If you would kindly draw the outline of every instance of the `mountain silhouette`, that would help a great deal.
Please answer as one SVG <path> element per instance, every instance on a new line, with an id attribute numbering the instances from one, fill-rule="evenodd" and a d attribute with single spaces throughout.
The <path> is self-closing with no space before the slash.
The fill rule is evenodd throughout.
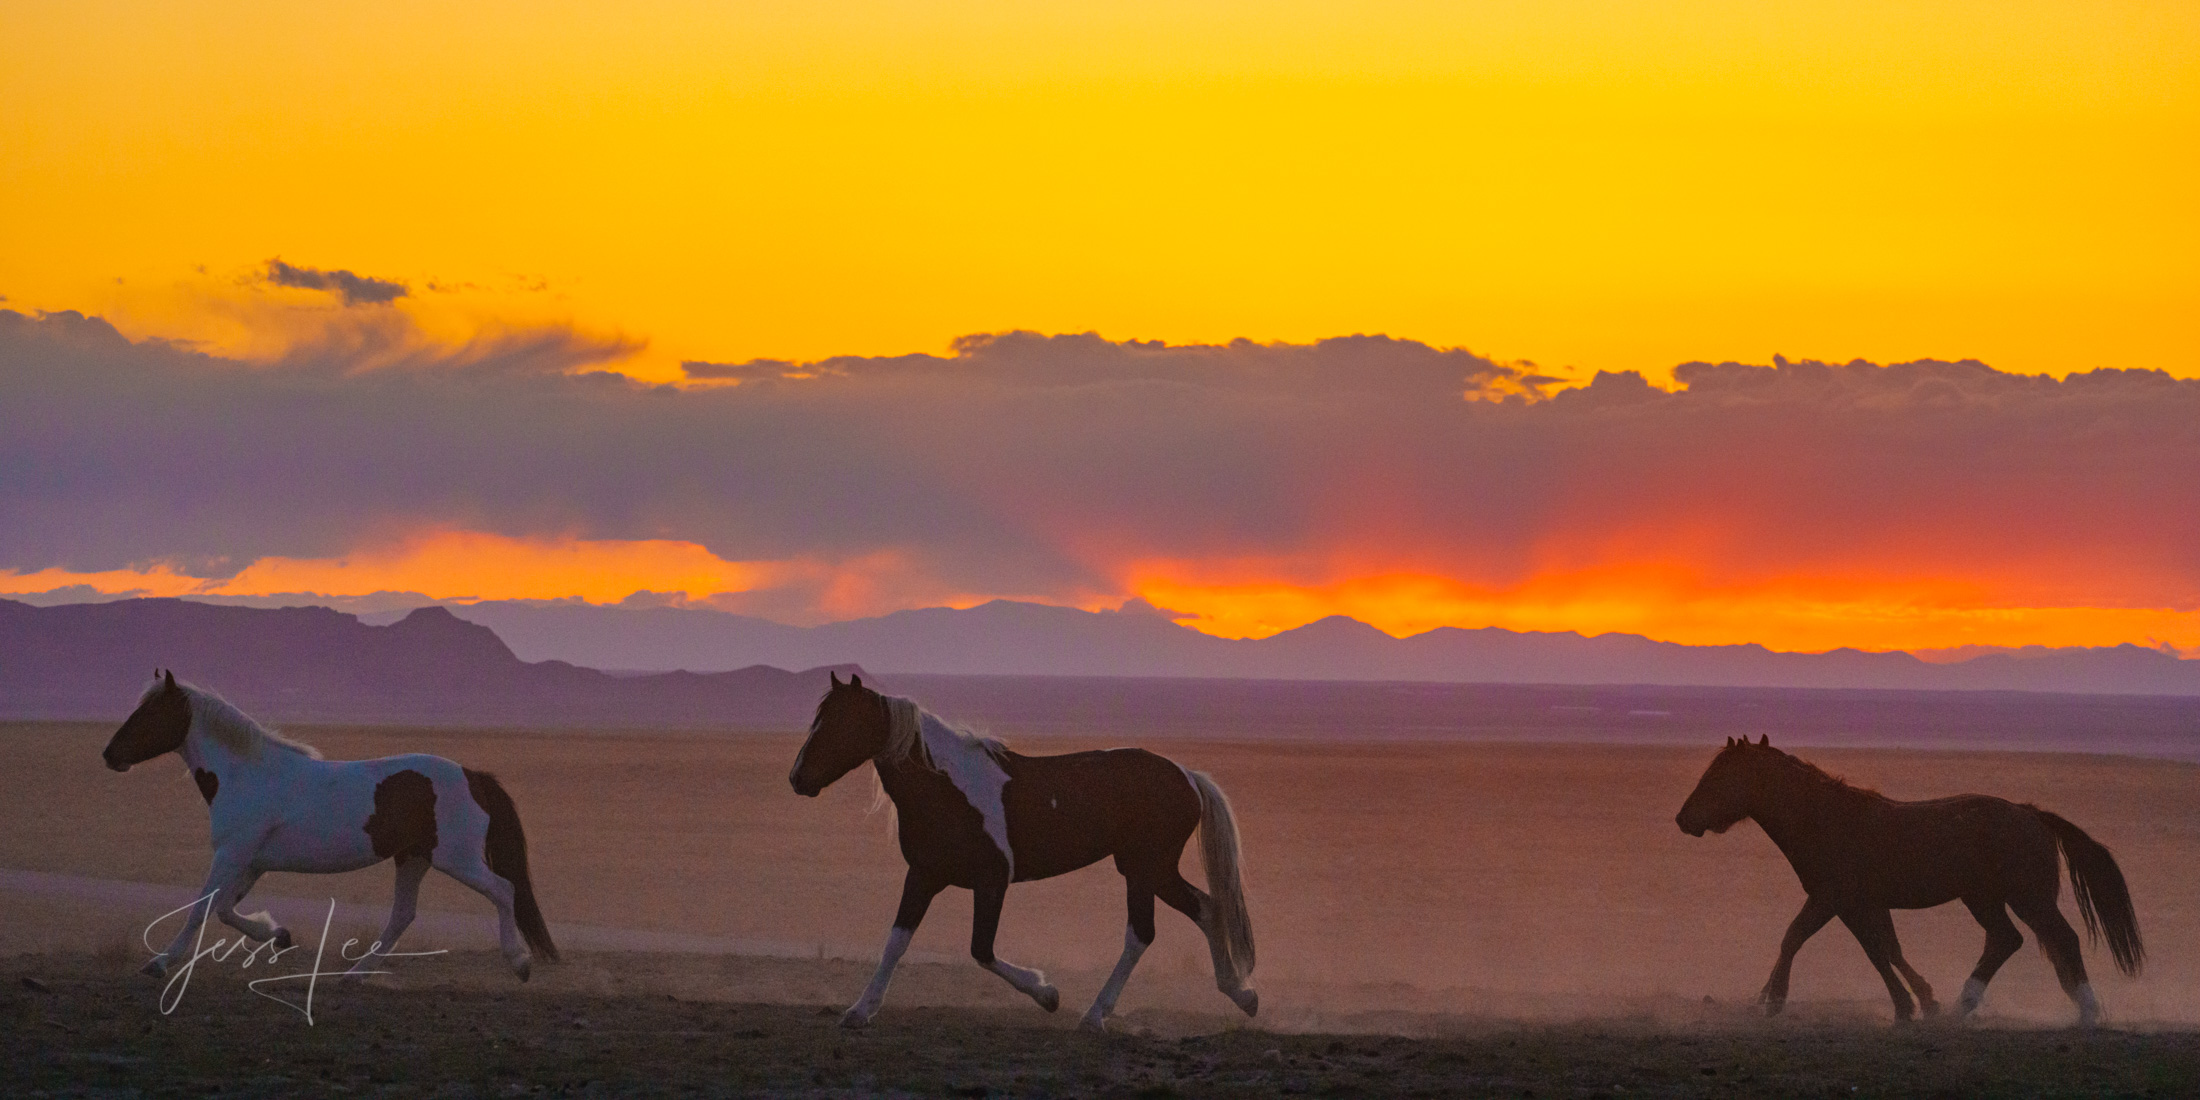
<path id="1" fill-rule="evenodd" d="M 353 615 L 316 607 L 269 609 L 223 606 L 173 599 L 135 599 L 103 603 L 39 607 L 0 599 L 0 714 L 12 717 L 120 719 L 128 713 L 157 666 L 218 692 L 250 713 L 272 721 L 525 725 L 549 727 L 617 726 L 788 729 L 805 725 L 825 686 L 824 668 L 795 672 L 761 666 L 722 672 L 617 676 L 559 661 L 523 662 L 493 631 L 438 606 L 423 607 L 386 626 L 368 626 Z"/>
<path id="2" fill-rule="evenodd" d="M 1447 629 L 1399 640 L 1348 618 L 1327 619 L 1253 643 L 1199 636 L 1146 607 L 1096 613 L 1006 601 L 964 611 L 928 609 L 809 629 L 691 610 L 505 605 L 417 608 L 381 626 L 325 607 L 247 608 L 165 598 L 40 607 L 0 599 L 0 718 L 122 720 L 157 666 L 219 692 L 266 721 L 527 728 L 675 728 L 793 733 L 805 728 L 825 687 L 825 667 L 866 674 L 867 682 L 986 729 L 1131 741 L 1174 736 L 1306 740 L 1451 738 L 1689 744 L 1764 732 L 1809 743 L 2045 749 L 2200 757 L 2200 691 L 2076 695 L 2045 691 L 2061 677 L 2127 685 L 2191 666 L 2145 649 L 1992 654 L 1958 665 L 1932 665 L 1904 654 L 1774 654 L 1757 647 L 1683 647 L 1631 637 Z M 534 657 L 557 645 L 593 645 L 631 665 L 662 659 L 745 660 L 746 666 L 722 672 L 615 673 Z M 1919 690 L 1960 684 L 1995 687 L 1994 678 L 2016 679 L 2030 690 Z M 1858 687 L 1869 678 L 1937 678 L 1939 682 Z M 1722 676 L 1770 681 L 1708 686 L 1689 682 Z M 772 654 L 799 673 L 752 660 Z M 499 619 L 498 630 L 466 617 Z"/>
<path id="3" fill-rule="evenodd" d="M 1996 652 L 1938 664 L 1901 652 L 1786 653 L 1754 645 L 1690 646 L 1625 634 L 1544 633 L 1446 627 L 1399 639 L 1351 618 L 1336 615 L 1256 641 L 1216 638 L 1184 627 L 1139 601 L 1120 611 L 1098 611 L 998 600 L 967 609 L 929 608 L 803 628 L 709 609 L 492 601 L 451 607 L 457 617 L 488 626 L 528 660 L 559 659 L 597 668 L 721 670 L 762 664 L 793 668 L 849 661 L 880 672 L 965 675 L 1166 677 L 1548 684 L 1629 684 L 1736 687 L 2017 691 L 2200 695 L 2200 662 L 2133 645 Z"/>

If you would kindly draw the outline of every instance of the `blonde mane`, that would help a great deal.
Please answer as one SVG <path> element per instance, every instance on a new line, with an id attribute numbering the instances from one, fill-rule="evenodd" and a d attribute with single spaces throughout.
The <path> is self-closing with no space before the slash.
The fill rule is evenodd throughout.
<path id="1" fill-rule="evenodd" d="M 210 690 L 178 681 L 190 704 L 193 730 L 202 732 L 241 758 L 256 759 L 264 748 L 293 753 L 312 759 L 321 759 L 321 753 L 312 746 L 289 738 L 260 724 L 238 708 Z M 162 685 L 157 681 L 144 694 L 148 699 Z"/>
<path id="2" fill-rule="evenodd" d="M 886 696 L 889 718 L 888 742 L 875 759 L 888 763 L 910 761 L 935 771 L 941 770 L 934 756 L 946 753 L 982 753 L 996 760 L 1008 751 L 1006 744 L 998 738 L 983 735 L 949 722 L 923 709 L 911 698 Z M 922 735 L 925 717 L 930 717 L 936 727 L 949 737 L 932 739 L 942 744 L 930 745 Z"/>

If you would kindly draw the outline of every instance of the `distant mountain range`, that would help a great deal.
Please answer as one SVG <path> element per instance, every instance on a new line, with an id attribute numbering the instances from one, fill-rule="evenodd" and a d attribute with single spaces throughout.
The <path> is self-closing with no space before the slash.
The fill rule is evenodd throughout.
<path id="1" fill-rule="evenodd" d="M 1856 667 L 1984 678 L 1978 670 L 1859 653 L 1822 660 L 1753 649 L 1693 650 L 1628 639 L 1454 631 L 1482 662 L 1435 669 L 1456 678 L 1504 669 L 1540 684 L 1246 677 L 1259 669 L 1369 676 L 1417 667 L 1379 663 L 1387 654 L 1423 652 L 1352 623 L 1318 625 L 1277 646 L 1199 638 L 1157 616 L 998 604 L 965 612 L 920 612 L 808 631 L 768 624 L 780 661 L 858 672 L 854 661 L 814 659 L 834 637 L 880 670 L 897 664 L 946 670 L 865 672 L 868 682 L 994 732 L 1132 743 L 1167 737 L 1350 740 L 1450 739 L 1715 744 L 1724 735 L 1767 733 L 1808 743 L 2040 749 L 2133 753 L 2200 759 L 2200 693 L 2055 694 L 2039 690 L 2048 678 L 2027 678 L 2031 691 L 1829 690 L 1793 681 Z M 725 672 L 607 673 L 559 660 L 524 661 L 495 631 L 454 614 L 510 615 L 509 629 L 526 638 L 529 623 L 555 626 L 529 644 L 587 646 L 621 658 L 679 653 L 754 656 L 674 631 L 741 630 L 756 622 L 703 612 L 489 605 L 417 608 L 381 626 L 329 608 L 246 608 L 161 598 L 41 607 L 0 599 L 0 718 L 121 720 L 157 665 L 222 693 L 256 716 L 275 723 L 409 724 L 519 728 L 670 728 L 799 732 L 825 689 L 825 668 L 794 672 L 758 665 Z M 1788 683 L 1753 686 L 1675 686 L 1648 677 L 1736 676 L 1753 668 L 1788 673 Z M 2074 668 L 2067 655 L 1984 664 L 1984 668 Z M 1124 675 L 1049 676 L 1042 671 L 1097 668 Z M 957 663 L 1025 674 L 956 675 Z M 1138 648 L 1142 638 L 1183 663 L 1170 665 Z M 1636 681 L 1620 685 L 1584 683 L 1600 677 Z M 1231 675 L 1195 680 L 1185 670 Z M 1162 668 L 1166 678 L 1128 675 Z"/>
<path id="2" fill-rule="evenodd" d="M 254 715 L 272 721 L 515 725 L 547 727 L 662 727 L 798 729 L 806 724 L 825 685 L 824 668 L 797 673 L 762 666 L 704 675 L 684 672 L 621 677 L 559 661 L 523 662 L 491 629 L 461 620 L 444 607 L 420 607 L 389 626 L 370 626 L 351 615 L 324 608 L 258 609 L 163 599 L 134 600 L 41 607 L 0 599 L 0 718 L 119 718 L 127 714 L 156 666 L 171 668 L 182 678 L 213 688 Z"/>
<path id="3" fill-rule="evenodd" d="M 1935 664 L 1901 652 L 1781 653 L 1756 645 L 1688 646 L 1624 634 L 1533 633 L 1442 628 L 1399 639 L 1348 617 L 1331 617 L 1260 640 L 1229 640 L 1198 633 L 1135 600 L 1121 611 L 1096 611 L 998 600 L 967 610 L 932 608 L 804 628 L 709 609 L 620 607 L 569 603 L 487 602 L 450 606 L 452 615 L 492 628 L 520 657 L 611 669 L 713 671 L 763 664 L 789 668 L 845 662 L 884 672 L 933 674 L 1223 678 L 1543 684 L 1615 684 L 1857 689 L 2004 690 L 2086 693 L 2200 695 L 2200 662 L 2133 645 L 2102 648 L 2030 648 Z"/>

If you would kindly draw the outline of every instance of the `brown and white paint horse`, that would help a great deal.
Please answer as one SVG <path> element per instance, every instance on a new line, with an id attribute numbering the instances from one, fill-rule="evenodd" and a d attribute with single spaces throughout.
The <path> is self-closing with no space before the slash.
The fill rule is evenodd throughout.
<path id="1" fill-rule="evenodd" d="M 374 948 L 347 973 L 360 976 L 378 953 L 387 954 L 413 919 L 419 886 L 431 865 L 484 895 L 497 907 L 502 953 L 523 981 L 531 971 L 530 948 L 552 962 L 559 957 L 532 892 L 523 833 L 515 806 L 495 777 L 428 754 L 411 754 L 364 761 L 326 761 L 316 750 L 268 730 L 213 693 L 160 672 L 102 754 L 107 765 L 117 772 L 172 751 L 180 755 L 209 807 L 214 855 L 201 898 L 172 943 L 143 968 L 157 977 L 185 956 L 209 911 L 246 936 L 288 947 L 292 936 L 265 912 L 243 916 L 235 907 L 268 871 L 335 873 L 396 860 L 396 892 L 390 917 Z"/>
<path id="2" fill-rule="evenodd" d="M 1889 990 L 1898 1020 L 1912 1017 L 1912 991 L 1927 1016 L 1938 1011 L 1930 987 L 1902 956 L 1889 910 L 1925 908 L 1960 899 L 1987 933 L 1985 950 L 1958 1000 L 1959 1015 L 1977 1010 L 1989 981 L 2024 942 L 2008 916 L 2011 911 L 2033 929 L 2085 1027 L 2095 1023 L 2100 1009 L 2084 965 L 2079 938 L 2059 909 L 2058 849 L 2068 871 L 2078 910 L 2090 934 L 2104 934 L 2117 967 L 2136 975 L 2145 955 L 2126 881 L 2108 849 L 2056 813 L 1990 796 L 1967 795 L 1924 801 L 1900 801 L 1850 785 L 1789 753 L 1745 739 L 1727 741 L 1675 818 L 1680 830 L 1694 836 L 1723 831 L 1745 818 L 1754 819 L 1788 858 L 1808 897 L 1783 939 L 1777 963 L 1760 997 L 1770 1015 L 1779 1013 L 1787 996 L 1791 963 L 1804 942 L 1836 916 L 1853 932 Z"/>
<path id="3" fill-rule="evenodd" d="M 1059 993 L 1042 974 L 995 957 L 994 943 L 1006 890 L 1011 883 L 1053 877 L 1111 857 L 1127 882 L 1128 918 L 1122 957 L 1080 1026 L 1101 1031 L 1141 954 L 1153 941 L 1156 897 L 1197 922 L 1209 942 L 1218 988 L 1249 1016 L 1257 1012 L 1258 995 L 1244 984 L 1254 965 L 1253 940 L 1239 873 L 1240 849 L 1228 803 L 1211 778 L 1141 749 L 1119 749 L 1052 756 L 1026 756 L 942 721 L 907 699 L 883 696 L 854 677 L 845 685 L 830 673 L 831 684 L 789 777 L 795 792 L 810 797 L 869 760 L 898 815 L 899 842 L 908 865 L 900 906 L 873 981 L 840 1021 L 847 1027 L 864 1027 L 877 1013 L 896 967 L 934 896 L 949 885 L 973 890 L 975 901 L 970 950 L 976 961 L 1051 1012 L 1059 1007 Z M 1178 872 L 1182 851 L 1197 830 L 1210 892 L 1192 887 Z"/>

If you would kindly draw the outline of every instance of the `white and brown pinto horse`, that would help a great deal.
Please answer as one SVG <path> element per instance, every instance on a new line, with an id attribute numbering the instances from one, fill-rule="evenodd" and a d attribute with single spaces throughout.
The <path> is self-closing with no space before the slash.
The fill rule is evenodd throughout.
<path id="1" fill-rule="evenodd" d="M 179 753 L 209 808 L 214 855 L 201 898 L 172 943 L 143 969 L 157 977 L 185 956 L 209 911 L 246 936 L 288 948 L 292 936 L 265 912 L 243 916 L 235 907 L 268 871 L 335 873 L 396 860 L 396 888 L 392 911 L 375 949 L 357 961 L 350 974 L 361 975 L 377 953 L 387 954 L 413 919 L 419 887 L 431 865 L 484 895 L 497 907 L 502 953 L 523 981 L 531 971 L 530 947 L 550 961 L 559 957 L 532 892 L 522 828 L 513 801 L 493 776 L 432 755 L 414 754 L 360 761 L 326 761 L 313 749 L 266 729 L 214 693 L 177 681 L 171 672 L 158 674 L 102 754 L 115 772 L 169 752 Z"/>
<path id="2" fill-rule="evenodd" d="M 869 760 L 898 815 L 899 844 L 909 866 L 897 914 L 878 970 L 859 1000 L 842 1017 L 843 1026 L 862 1027 L 877 1013 L 895 969 L 934 896 L 950 885 L 974 891 L 971 952 L 976 961 L 1051 1012 L 1059 1007 L 1059 994 L 1042 973 L 998 959 L 993 949 L 1006 890 L 1012 882 L 1050 878 L 1112 857 L 1127 883 L 1128 919 L 1122 956 L 1081 1026 L 1101 1031 L 1142 952 L 1154 941 L 1156 897 L 1195 920 L 1208 940 L 1218 986 L 1248 1016 L 1258 1011 L 1258 995 L 1244 984 L 1254 965 L 1254 947 L 1238 869 L 1240 853 L 1228 802 L 1210 778 L 1142 749 L 1122 749 L 1028 757 L 942 721 L 905 698 L 888 697 L 863 686 L 859 675 L 844 685 L 831 673 L 831 684 L 789 778 L 795 792 L 810 797 Z M 1210 892 L 1192 887 L 1178 871 L 1182 851 L 1197 830 Z"/>

